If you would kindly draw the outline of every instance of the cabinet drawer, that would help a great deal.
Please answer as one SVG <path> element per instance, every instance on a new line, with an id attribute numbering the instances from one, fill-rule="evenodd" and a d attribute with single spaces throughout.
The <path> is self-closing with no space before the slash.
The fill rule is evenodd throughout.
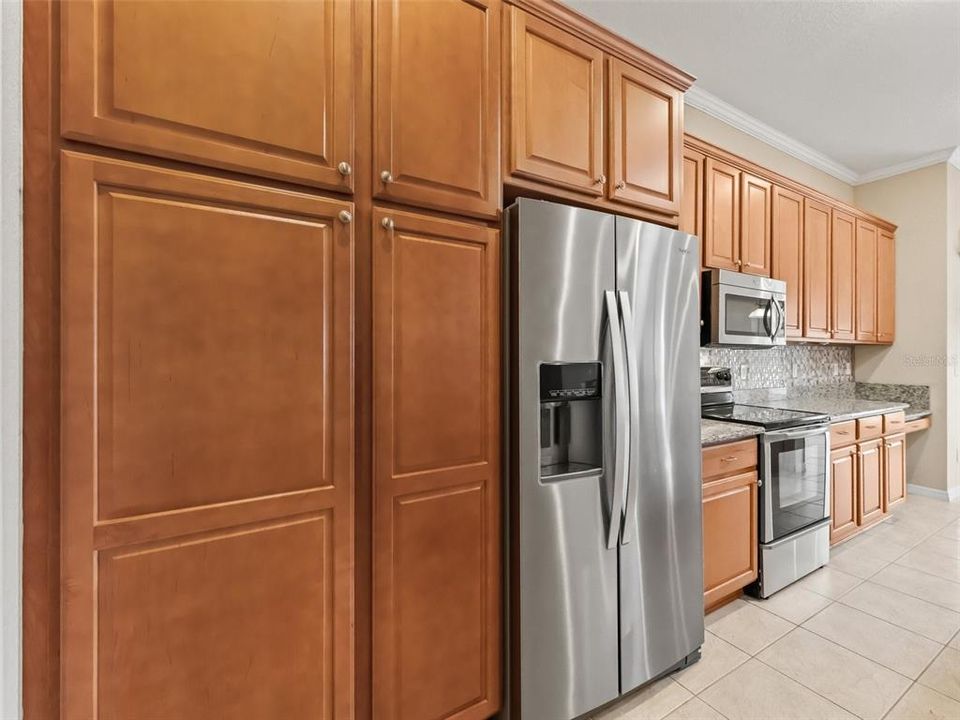
<path id="1" fill-rule="evenodd" d="M 756 439 L 750 439 L 703 449 L 702 457 L 704 481 L 744 472 L 757 466 L 757 446 Z"/>
<path id="2" fill-rule="evenodd" d="M 908 434 L 916 431 L 928 429 L 932 424 L 930 415 L 925 417 L 918 418 L 905 423 L 904 428 L 904 432 Z"/>
<path id="3" fill-rule="evenodd" d="M 883 416 L 883 434 L 887 435 L 895 433 L 903 433 L 905 426 L 905 416 L 903 411 L 898 411 L 896 412 L 888 413 Z"/>
<path id="4" fill-rule="evenodd" d="M 857 426 L 857 439 L 860 441 L 867 440 L 879 437 L 883 434 L 883 417 L 879 415 L 856 420 Z"/>
<path id="5" fill-rule="evenodd" d="M 838 423 L 831 425 L 831 433 L 830 438 L 831 448 L 837 448 L 852 444 L 856 441 L 857 436 L 856 421 L 851 419 L 850 421 Z"/>

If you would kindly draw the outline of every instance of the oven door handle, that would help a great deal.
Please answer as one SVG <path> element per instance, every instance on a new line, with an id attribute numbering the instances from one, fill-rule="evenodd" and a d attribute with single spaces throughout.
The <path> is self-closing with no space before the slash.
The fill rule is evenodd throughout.
<path id="1" fill-rule="evenodd" d="M 829 424 L 823 424 L 810 427 L 801 428 L 793 430 L 782 430 L 765 432 L 763 435 L 764 443 L 769 444 L 777 441 L 810 437 L 822 434 L 829 436 Z"/>

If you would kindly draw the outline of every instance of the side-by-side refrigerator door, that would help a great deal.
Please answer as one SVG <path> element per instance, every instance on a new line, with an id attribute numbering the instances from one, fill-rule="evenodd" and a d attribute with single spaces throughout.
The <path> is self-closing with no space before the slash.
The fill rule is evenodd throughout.
<path id="1" fill-rule="evenodd" d="M 702 594 L 702 524 L 699 381 L 699 310 L 698 299 L 699 259 L 698 238 L 652 224 L 617 217 L 617 286 L 624 320 L 631 402 L 630 459 L 625 516 L 620 552 L 621 691 L 626 692 L 670 668 L 700 647 L 704 638 Z"/>
<path id="2" fill-rule="evenodd" d="M 613 509 L 613 490 L 603 437 L 614 431 L 615 417 L 612 358 L 605 359 L 603 347 L 609 347 L 608 307 L 616 314 L 614 216 L 537 201 L 521 200 L 509 210 L 510 244 L 516 254 L 513 275 L 516 309 L 514 317 L 516 398 L 513 413 L 518 455 L 514 483 L 519 483 L 515 553 L 519 553 L 519 586 L 512 597 L 519 599 L 519 625 L 512 631 L 519 636 L 519 703 L 523 720 L 569 720 L 618 696 L 617 551 L 623 495 Z M 622 440 L 626 444 L 626 399 L 620 409 Z M 620 392 L 626 396 L 624 367 Z"/>

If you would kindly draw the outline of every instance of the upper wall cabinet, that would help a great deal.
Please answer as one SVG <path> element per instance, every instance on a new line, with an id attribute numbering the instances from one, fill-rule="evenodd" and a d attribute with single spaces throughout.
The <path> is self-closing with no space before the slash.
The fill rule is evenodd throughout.
<path id="1" fill-rule="evenodd" d="M 510 80 L 508 169 L 509 173 L 591 196 L 602 196 L 607 179 L 604 170 L 603 88 L 603 54 L 601 50 L 551 24 L 515 8 L 510 8 L 510 46 L 511 56 Z"/>
<path id="2" fill-rule="evenodd" d="M 681 179 L 682 92 L 642 70 L 610 57 L 608 66 L 609 88 L 609 141 L 611 182 L 607 184 L 607 196 L 613 200 L 655 209 L 674 215 L 679 212 Z"/>
<path id="3" fill-rule="evenodd" d="M 741 197 L 740 254 L 738 265 L 742 272 L 765 276 L 771 276 L 771 223 L 772 189 L 771 183 L 748 173 L 743 173 L 741 177 Z"/>
<path id="4" fill-rule="evenodd" d="M 343 191 L 353 189 L 354 139 L 354 27 L 355 3 L 327 0 L 320 2 L 281 1 L 258 3 L 115 2 L 111 0 L 79 0 L 62 4 L 61 128 L 64 136 L 128 150 Z"/>
<path id="5" fill-rule="evenodd" d="M 804 204 L 804 285 L 803 289 L 804 307 L 804 338 L 830 339 L 831 335 L 830 301 L 831 295 L 830 255 L 831 247 L 831 207 L 806 197 Z"/>
<path id="6" fill-rule="evenodd" d="M 895 238 L 892 232 L 882 229 L 879 232 L 877 259 L 877 340 L 881 343 L 893 343 L 895 335 Z"/>
<path id="7" fill-rule="evenodd" d="M 374 3 L 376 15 L 374 45 L 374 185 L 376 197 L 463 214 L 496 217 L 500 202 L 500 0 L 486 0 L 431 3 L 384 0 Z"/>
<path id="8" fill-rule="evenodd" d="M 861 342 L 877 342 L 877 265 L 878 231 L 876 226 L 858 219 L 856 227 L 856 339 Z"/>
<path id="9" fill-rule="evenodd" d="M 703 232 L 703 183 L 705 159 L 705 154 L 684 147 L 682 165 L 682 186 L 679 225 L 679 230 L 702 238 Z M 701 264 L 704 257 L 701 253 Z"/>
<path id="10" fill-rule="evenodd" d="M 740 270 L 739 228 L 740 224 L 740 185 L 741 171 L 736 167 L 712 158 L 707 157 L 704 169 L 705 186 L 704 199 L 703 261 L 704 267 L 735 270 Z"/>
<path id="11" fill-rule="evenodd" d="M 833 208 L 832 213 L 832 233 L 831 246 L 832 256 L 831 287 L 831 334 L 833 339 L 851 341 L 855 339 L 856 321 L 855 287 L 856 281 L 856 258 L 855 249 L 856 219 L 853 215 Z"/>
<path id="12" fill-rule="evenodd" d="M 773 188 L 772 229 L 772 277 L 785 281 L 787 287 L 785 327 L 785 333 L 788 338 L 803 336 L 802 315 L 803 295 L 803 197 L 799 194 L 778 186 Z"/>

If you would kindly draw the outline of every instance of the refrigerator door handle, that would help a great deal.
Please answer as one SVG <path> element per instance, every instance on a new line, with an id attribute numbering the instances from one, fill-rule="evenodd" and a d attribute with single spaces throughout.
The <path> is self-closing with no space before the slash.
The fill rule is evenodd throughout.
<path id="1" fill-rule="evenodd" d="M 637 361 L 637 343 L 632 310 L 628 293 L 620 290 L 619 295 L 628 378 L 629 404 L 629 425 L 628 429 L 630 446 L 629 463 L 627 470 L 626 487 L 625 515 L 621 543 L 626 544 L 630 542 L 634 534 L 634 530 L 638 522 L 637 513 L 640 463 L 639 452 L 640 439 L 639 434 L 640 425 L 639 418 L 640 407 L 639 388 L 639 367 Z"/>
<path id="2" fill-rule="evenodd" d="M 628 380 L 627 371 L 624 365 L 624 347 L 620 317 L 615 291 L 605 291 L 605 302 L 607 314 L 609 337 L 612 345 L 616 416 L 615 455 L 613 473 L 614 486 L 612 494 L 607 543 L 608 550 L 616 548 L 619 540 L 623 511 L 624 484 L 629 465 L 627 442 L 628 432 Z"/>

